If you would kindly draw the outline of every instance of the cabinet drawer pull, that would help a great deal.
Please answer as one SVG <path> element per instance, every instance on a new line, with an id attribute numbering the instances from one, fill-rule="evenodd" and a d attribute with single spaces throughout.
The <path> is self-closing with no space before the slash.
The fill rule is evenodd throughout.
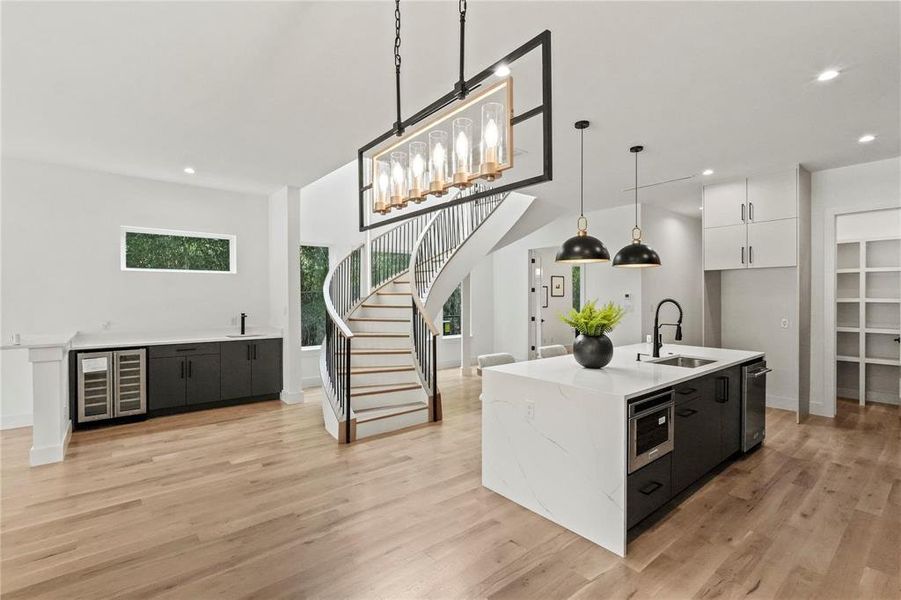
<path id="1" fill-rule="evenodd" d="M 741 248 L 741 264 L 745 264 L 745 249 L 743 245 Z"/>
<path id="2" fill-rule="evenodd" d="M 689 417 L 699 412 L 695 409 L 687 408 L 682 409 L 678 410 L 677 409 L 676 414 L 681 417 Z"/>
<path id="3" fill-rule="evenodd" d="M 749 246 L 748 248 L 749 264 L 753 264 L 753 246 Z"/>
<path id="4" fill-rule="evenodd" d="M 682 388 L 677 390 L 677 393 L 681 395 L 685 395 L 690 394 L 697 392 L 697 388 Z"/>
<path id="5" fill-rule="evenodd" d="M 741 205 L 741 221 L 744 222 L 746 221 L 745 216 L 745 205 L 743 202 Z"/>
<path id="6" fill-rule="evenodd" d="M 639 489 L 640 493 L 645 495 L 649 495 L 653 493 L 662 487 L 663 487 L 663 484 L 656 482 L 651 482 Z"/>
<path id="7" fill-rule="evenodd" d="M 257 358 L 257 345 L 255 344 L 253 344 L 253 359 L 256 360 Z"/>
<path id="8" fill-rule="evenodd" d="M 178 348 L 177 347 L 176 352 L 190 352 L 195 351 L 198 349 L 196 348 Z"/>
<path id="9" fill-rule="evenodd" d="M 183 360 L 180 364 L 180 378 L 184 380 L 185 374 L 185 363 Z"/>

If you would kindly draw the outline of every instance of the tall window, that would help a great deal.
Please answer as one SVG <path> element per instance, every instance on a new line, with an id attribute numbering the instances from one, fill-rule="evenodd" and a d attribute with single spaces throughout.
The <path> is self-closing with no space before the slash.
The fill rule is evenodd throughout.
<path id="1" fill-rule="evenodd" d="M 301 246 L 300 251 L 301 299 L 301 328 L 302 346 L 319 346 L 325 337 L 326 317 L 325 301 L 323 293 L 323 285 L 329 269 L 328 247 L 312 246 Z"/>
<path id="2" fill-rule="evenodd" d="M 442 310 L 442 334 L 446 336 L 461 334 L 461 313 L 462 303 L 461 286 L 458 286 L 453 292 L 445 303 Z"/>
<path id="3" fill-rule="evenodd" d="M 156 229 L 122 226 L 121 231 L 121 250 L 120 265 L 122 270 L 203 272 L 236 273 L 236 235 L 189 232 L 176 230 Z"/>
<path id="4" fill-rule="evenodd" d="M 573 266 L 571 278 L 572 284 L 572 305 L 575 310 L 581 310 L 581 282 L 582 266 Z"/>

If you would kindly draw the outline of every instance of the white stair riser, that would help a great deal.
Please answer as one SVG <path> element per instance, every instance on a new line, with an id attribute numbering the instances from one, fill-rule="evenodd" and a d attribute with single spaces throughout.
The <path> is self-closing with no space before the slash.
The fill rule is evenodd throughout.
<path id="1" fill-rule="evenodd" d="M 404 319 L 409 322 L 412 318 L 412 308 L 409 301 L 405 303 L 397 302 L 404 305 L 399 308 L 379 307 L 380 308 L 370 307 L 361 307 L 354 311 L 353 317 L 383 318 L 400 319 Z"/>
<path id="2" fill-rule="evenodd" d="M 351 359 L 352 361 L 352 367 L 396 366 L 409 366 L 413 364 L 411 353 L 405 353 L 403 354 L 379 354 L 375 355 L 363 354 L 353 354 Z"/>
<path id="3" fill-rule="evenodd" d="M 417 402 L 426 400 L 425 392 L 421 388 L 417 389 L 381 394 L 353 397 L 351 401 L 352 405 L 352 410 L 363 410 L 377 407 L 392 406 Z"/>
<path id="4" fill-rule="evenodd" d="M 415 371 L 409 370 L 404 371 L 371 373 L 351 373 L 351 384 L 352 388 L 359 386 L 385 384 L 419 384 L 419 380 Z M 354 367 L 359 367 L 359 365 L 354 365 Z"/>
<path id="5" fill-rule="evenodd" d="M 412 330 L 410 321 L 369 321 L 349 320 L 348 323 L 351 329 L 355 333 L 365 332 L 376 333 L 408 333 Z"/>
<path id="6" fill-rule="evenodd" d="M 352 340 L 352 349 L 380 348 L 383 349 L 411 349 L 411 340 L 409 335 L 405 335 L 401 337 L 365 337 L 355 336 Z"/>
<path id="7" fill-rule="evenodd" d="M 428 409 L 417 411 L 394 416 L 367 422 L 357 423 L 356 432 L 357 439 L 361 439 L 372 436 L 428 422 Z"/>
<path id="8" fill-rule="evenodd" d="M 398 304 L 409 305 L 412 312 L 412 300 L 410 294 L 395 295 L 397 294 L 374 294 L 366 299 L 366 303 L 377 304 Z"/>

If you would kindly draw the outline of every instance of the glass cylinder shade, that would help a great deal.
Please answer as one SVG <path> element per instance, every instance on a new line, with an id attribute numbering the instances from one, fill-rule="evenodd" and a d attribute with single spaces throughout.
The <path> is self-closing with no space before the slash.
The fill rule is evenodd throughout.
<path id="1" fill-rule="evenodd" d="M 429 193 L 436 196 L 440 196 L 444 194 L 448 185 L 448 160 L 449 156 L 448 151 L 448 132 L 441 130 L 435 130 L 428 133 L 429 147 Z"/>
<path id="2" fill-rule="evenodd" d="M 416 203 L 421 203 L 428 192 L 426 177 L 427 172 L 426 167 L 427 143 L 420 141 L 416 141 L 409 144 L 409 192 L 408 196 L 410 200 Z"/>
<path id="3" fill-rule="evenodd" d="M 472 176 L 472 157 L 473 123 L 471 119 L 464 117 L 460 117 L 453 120 L 452 128 L 453 142 L 453 174 L 452 185 L 461 189 L 469 187 Z"/>
<path id="4" fill-rule="evenodd" d="M 390 210 L 390 199 L 389 195 L 390 187 L 390 169 L 389 162 L 384 160 L 375 160 L 373 166 L 375 177 L 374 176 L 373 196 L 374 200 L 373 207 L 373 211 L 380 214 L 387 214 Z"/>
<path id="5" fill-rule="evenodd" d="M 490 181 L 501 176 L 501 166 L 505 162 L 507 137 L 506 127 L 507 121 L 503 104 L 496 102 L 488 102 L 481 107 L 481 127 L 480 164 L 479 175 Z"/>
<path id="6" fill-rule="evenodd" d="M 407 153 L 397 151 L 390 154 L 390 204 L 392 208 L 402 208 L 406 206 L 407 202 Z"/>

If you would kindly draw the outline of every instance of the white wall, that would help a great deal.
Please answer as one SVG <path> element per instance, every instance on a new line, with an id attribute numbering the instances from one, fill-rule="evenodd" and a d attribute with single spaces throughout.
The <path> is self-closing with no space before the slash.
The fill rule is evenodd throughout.
<path id="1" fill-rule="evenodd" d="M 678 301 L 683 309 L 683 344 L 702 346 L 702 309 L 701 294 L 703 273 L 702 262 L 702 228 L 700 215 L 696 218 L 674 213 L 650 205 L 641 205 L 641 224 L 644 241 L 658 252 L 661 258 L 662 267 L 641 269 L 642 336 L 652 333 L 655 309 L 660 300 L 669 297 Z M 668 306 L 661 309 L 661 321 L 673 322 L 677 313 L 674 307 Z M 666 327 L 662 332 L 665 343 L 673 340 L 676 328 Z"/>
<path id="2" fill-rule="evenodd" d="M 825 350 L 827 337 L 834 335 L 833 330 L 825 322 L 827 287 L 833 285 L 832 273 L 826 273 L 825 256 L 834 253 L 834 249 L 827 242 L 827 231 L 834 227 L 832 213 L 897 207 L 901 206 L 901 157 L 821 171 L 812 174 L 811 231 L 812 256 L 811 299 L 811 412 L 831 416 L 835 409 L 835 398 L 825 396 L 825 376 L 832 369 L 827 369 Z"/>
<path id="3" fill-rule="evenodd" d="M 13 333 L 32 334 L 101 330 L 101 324 L 109 320 L 112 330 L 195 330 L 205 328 L 227 328 L 241 311 L 248 313 L 250 326 L 269 324 L 268 206 L 266 197 L 167 183 L 20 160 L 2 159 L 2 283 L 0 335 L 6 341 Z M 120 226 L 129 225 L 237 235 L 237 274 L 210 274 L 124 272 L 120 270 Z M 23 411 L 30 413 L 30 374 L 22 350 L 3 351 L 0 419 L 22 420 Z"/>

